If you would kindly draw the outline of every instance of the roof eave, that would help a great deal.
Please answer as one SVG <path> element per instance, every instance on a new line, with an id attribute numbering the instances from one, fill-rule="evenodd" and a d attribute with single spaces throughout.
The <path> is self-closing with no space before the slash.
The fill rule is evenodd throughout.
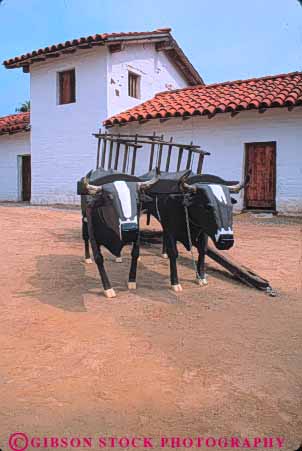
<path id="1" fill-rule="evenodd" d="M 231 114 L 232 118 L 241 113 L 252 111 L 257 111 L 260 115 L 267 111 L 271 111 L 275 109 L 287 109 L 289 113 L 296 108 L 302 106 L 300 102 L 297 103 L 289 106 L 287 105 L 282 105 L 278 106 L 276 105 L 264 108 L 252 108 L 237 109 L 226 111 L 216 111 L 212 113 L 205 113 L 201 112 L 199 113 L 187 114 L 173 115 L 161 118 L 159 117 L 152 117 L 144 119 L 131 119 L 123 121 L 119 119 L 110 120 L 110 118 L 103 121 L 103 127 L 110 128 L 116 126 L 123 126 L 140 123 L 159 120 L 160 121 L 164 121 L 174 119 L 182 119 L 184 120 L 196 117 L 201 117 L 211 119 L 217 115 L 222 115 Z"/>
<path id="2" fill-rule="evenodd" d="M 29 125 L 19 129 L 13 130 L 9 130 L 1 131 L 0 129 L 0 136 L 7 135 L 13 135 L 19 133 L 25 132 L 29 132 L 31 128 L 30 125 Z"/>
<path id="3" fill-rule="evenodd" d="M 24 72 L 28 73 L 31 65 L 37 62 L 42 62 L 53 59 L 62 55 L 73 53 L 80 49 L 89 49 L 100 46 L 106 46 L 110 47 L 110 44 L 128 43 L 131 44 L 148 42 L 153 43 L 167 43 L 167 47 L 162 49 L 169 59 L 171 59 L 185 77 L 189 85 L 204 84 L 203 80 L 197 71 L 190 62 L 169 31 L 162 31 L 164 32 L 149 33 L 132 36 L 109 36 L 103 39 L 89 40 L 65 47 L 60 49 L 56 48 L 47 52 L 37 51 L 35 56 L 32 55 L 27 58 L 20 59 L 20 61 L 13 61 L 9 64 L 8 60 L 3 62 L 4 67 L 7 69 L 23 68 Z"/>

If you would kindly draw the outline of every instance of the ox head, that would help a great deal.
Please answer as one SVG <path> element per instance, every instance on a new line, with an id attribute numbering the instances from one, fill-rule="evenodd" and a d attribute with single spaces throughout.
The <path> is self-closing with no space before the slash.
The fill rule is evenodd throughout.
<path id="1" fill-rule="evenodd" d="M 189 178 L 186 182 L 185 176 L 180 182 L 180 186 L 183 192 L 190 193 L 189 200 L 190 209 L 189 212 L 192 223 L 201 228 L 211 238 L 218 249 L 226 250 L 232 247 L 234 243 L 233 228 L 233 205 L 236 201 L 232 199 L 230 193 L 238 193 L 244 187 L 248 180 L 243 184 L 232 185 L 225 181 L 215 176 L 205 176 L 202 175 Z"/>
<path id="2" fill-rule="evenodd" d="M 101 174 L 96 174 L 97 171 L 93 171 L 81 180 L 81 194 L 87 194 L 87 203 L 93 208 L 98 208 L 99 219 L 121 239 L 127 242 L 135 240 L 139 229 L 139 206 L 138 208 L 140 194 L 146 192 L 159 180 L 157 174 L 151 181 L 142 182 L 134 176 L 105 171 Z"/>

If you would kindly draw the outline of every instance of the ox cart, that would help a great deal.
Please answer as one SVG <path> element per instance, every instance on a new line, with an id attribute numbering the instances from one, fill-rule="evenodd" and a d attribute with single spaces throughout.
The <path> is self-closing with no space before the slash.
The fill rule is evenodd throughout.
<path id="1" fill-rule="evenodd" d="M 166 141 L 163 135 L 159 136 L 154 131 L 153 135 L 105 133 L 100 132 L 93 134 L 97 139 L 97 148 L 96 169 L 110 173 L 117 171 L 118 173 L 134 177 L 140 173 L 140 179 L 146 181 L 154 172 L 156 167 L 158 172 L 171 173 L 181 173 L 181 171 L 194 174 L 193 178 L 206 177 L 202 180 L 212 180 L 213 176 L 206 175 L 202 173 L 204 158 L 211 153 L 202 150 L 199 145 L 179 143 L 172 138 Z M 206 255 L 231 273 L 234 278 L 251 287 L 257 288 L 275 297 L 275 293 L 269 283 L 269 282 L 247 267 L 239 265 L 212 247 L 206 246 Z M 152 232 L 145 229 L 140 231 L 141 242 L 157 242 L 162 236 L 162 232 Z M 150 213 L 147 213 L 147 226 L 150 222 Z M 229 181 L 228 185 L 236 185 L 237 181 Z M 195 265 L 196 274 L 199 278 L 198 273 Z M 194 259 L 192 252 L 193 265 Z M 189 233 L 189 224 L 187 224 Z M 192 251 L 192 242 L 190 246 Z"/>

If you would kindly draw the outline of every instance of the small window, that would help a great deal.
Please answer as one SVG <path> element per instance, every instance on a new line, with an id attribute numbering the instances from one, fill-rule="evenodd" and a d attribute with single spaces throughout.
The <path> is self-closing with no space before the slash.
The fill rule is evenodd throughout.
<path id="1" fill-rule="evenodd" d="M 139 98 L 140 98 L 140 76 L 134 73 L 130 72 L 128 72 L 128 94 L 130 97 Z"/>
<path id="2" fill-rule="evenodd" d="M 64 104 L 73 103 L 76 101 L 75 84 L 75 69 L 70 69 L 72 70 L 63 71 L 58 73 L 58 82 L 59 94 L 58 103 L 60 104 Z"/>

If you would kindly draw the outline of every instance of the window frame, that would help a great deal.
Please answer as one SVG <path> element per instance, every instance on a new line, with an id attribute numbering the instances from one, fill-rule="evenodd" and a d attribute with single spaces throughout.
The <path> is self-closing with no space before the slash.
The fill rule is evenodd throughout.
<path id="1" fill-rule="evenodd" d="M 129 70 L 128 73 L 128 96 L 132 98 L 140 99 L 141 97 L 141 75 Z M 134 86 L 133 84 L 134 81 Z"/>
<path id="2" fill-rule="evenodd" d="M 69 104 L 76 103 L 76 72 L 75 68 L 68 68 L 70 69 L 65 69 L 57 72 L 57 105 L 65 105 Z M 64 100 L 65 94 L 64 95 L 63 80 L 63 74 L 67 74 L 66 73 L 74 74 L 70 76 L 70 83 L 71 85 L 69 99 L 66 101 Z"/>

